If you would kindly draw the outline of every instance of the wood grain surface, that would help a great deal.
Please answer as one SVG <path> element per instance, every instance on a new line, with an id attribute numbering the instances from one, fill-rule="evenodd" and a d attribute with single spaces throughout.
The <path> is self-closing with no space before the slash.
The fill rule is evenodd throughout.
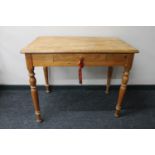
<path id="1" fill-rule="evenodd" d="M 139 51 L 138 50 L 127 43 L 118 38 L 102 37 L 68 37 L 54 36 L 56 37 L 48 36 L 42 36 L 44 37 L 39 37 L 31 43 L 26 47 L 22 49 L 22 53 L 136 53 Z"/>

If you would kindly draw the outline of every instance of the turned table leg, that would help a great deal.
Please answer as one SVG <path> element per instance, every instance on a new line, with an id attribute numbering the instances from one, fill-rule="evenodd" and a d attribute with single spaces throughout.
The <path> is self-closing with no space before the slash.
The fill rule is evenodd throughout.
<path id="1" fill-rule="evenodd" d="M 45 88 L 47 93 L 51 92 L 50 91 L 50 89 L 48 79 L 48 67 L 43 67 L 44 74 L 45 80 Z"/>
<path id="2" fill-rule="evenodd" d="M 35 111 L 36 121 L 38 122 L 42 122 L 41 114 L 40 111 L 39 102 L 38 93 L 36 85 L 36 80 L 34 72 L 34 67 L 33 67 L 27 71 L 29 71 L 29 80 L 30 84 L 31 92 L 32 99 Z"/>
<path id="3" fill-rule="evenodd" d="M 127 88 L 127 85 L 129 77 L 129 69 L 126 69 L 125 67 L 124 72 L 122 78 L 122 82 L 120 87 L 118 99 L 116 107 L 115 116 L 116 117 L 120 117 L 121 110 L 124 96 Z"/>
<path id="4" fill-rule="evenodd" d="M 41 114 L 40 111 L 39 102 L 38 93 L 36 85 L 36 80 L 34 72 L 34 68 L 32 59 L 32 55 L 30 54 L 26 54 L 25 57 L 26 59 L 27 67 L 29 74 L 29 80 L 31 92 L 32 99 L 34 107 L 36 120 L 38 122 L 42 122 Z"/>
<path id="5" fill-rule="evenodd" d="M 106 89 L 105 93 L 108 94 L 109 94 L 109 90 L 111 82 L 112 75 L 113 71 L 113 67 L 108 67 L 107 78 L 107 82 Z"/>

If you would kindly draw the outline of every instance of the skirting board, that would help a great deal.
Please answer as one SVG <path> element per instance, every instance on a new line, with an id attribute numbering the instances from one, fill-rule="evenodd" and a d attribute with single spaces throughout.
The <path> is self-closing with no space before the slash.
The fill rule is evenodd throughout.
<path id="1" fill-rule="evenodd" d="M 91 89 L 89 88 L 98 89 L 104 89 L 107 87 L 104 85 L 54 85 L 50 87 L 53 89 L 74 89 L 72 88 L 77 89 Z M 0 90 L 19 90 L 28 89 L 28 90 L 30 89 L 29 85 L 0 85 Z M 134 90 L 155 90 L 155 85 L 129 85 L 128 84 L 127 89 Z M 111 85 L 110 89 L 119 89 L 120 85 Z M 38 90 L 41 89 L 39 90 L 45 89 L 44 85 L 39 85 L 37 86 Z"/>

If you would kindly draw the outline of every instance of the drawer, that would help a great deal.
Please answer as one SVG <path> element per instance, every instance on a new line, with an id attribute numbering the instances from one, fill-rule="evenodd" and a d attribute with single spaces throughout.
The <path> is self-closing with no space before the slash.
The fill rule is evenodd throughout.
<path id="1" fill-rule="evenodd" d="M 84 61 L 84 65 L 87 66 L 101 66 L 106 65 L 104 66 L 115 65 L 124 65 L 127 61 L 129 54 L 34 54 L 32 55 L 33 63 L 36 66 L 77 66 L 82 58 Z"/>
<path id="2" fill-rule="evenodd" d="M 79 62 L 81 58 L 83 58 L 85 63 L 89 62 L 104 61 L 106 57 L 106 55 L 104 54 L 56 54 L 53 56 L 54 62 L 74 62 L 78 63 Z"/>

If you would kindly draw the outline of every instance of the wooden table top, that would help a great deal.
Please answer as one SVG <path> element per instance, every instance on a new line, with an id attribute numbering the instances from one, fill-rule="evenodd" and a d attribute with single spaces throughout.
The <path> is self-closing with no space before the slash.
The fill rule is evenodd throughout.
<path id="1" fill-rule="evenodd" d="M 136 53 L 139 51 L 138 50 L 127 43 L 118 38 L 102 37 L 68 37 L 62 36 L 64 37 L 56 36 L 55 37 L 49 36 L 42 36 L 44 37 L 39 37 L 31 43 L 26 47 L 22 49 L 22 53 Z"/>

